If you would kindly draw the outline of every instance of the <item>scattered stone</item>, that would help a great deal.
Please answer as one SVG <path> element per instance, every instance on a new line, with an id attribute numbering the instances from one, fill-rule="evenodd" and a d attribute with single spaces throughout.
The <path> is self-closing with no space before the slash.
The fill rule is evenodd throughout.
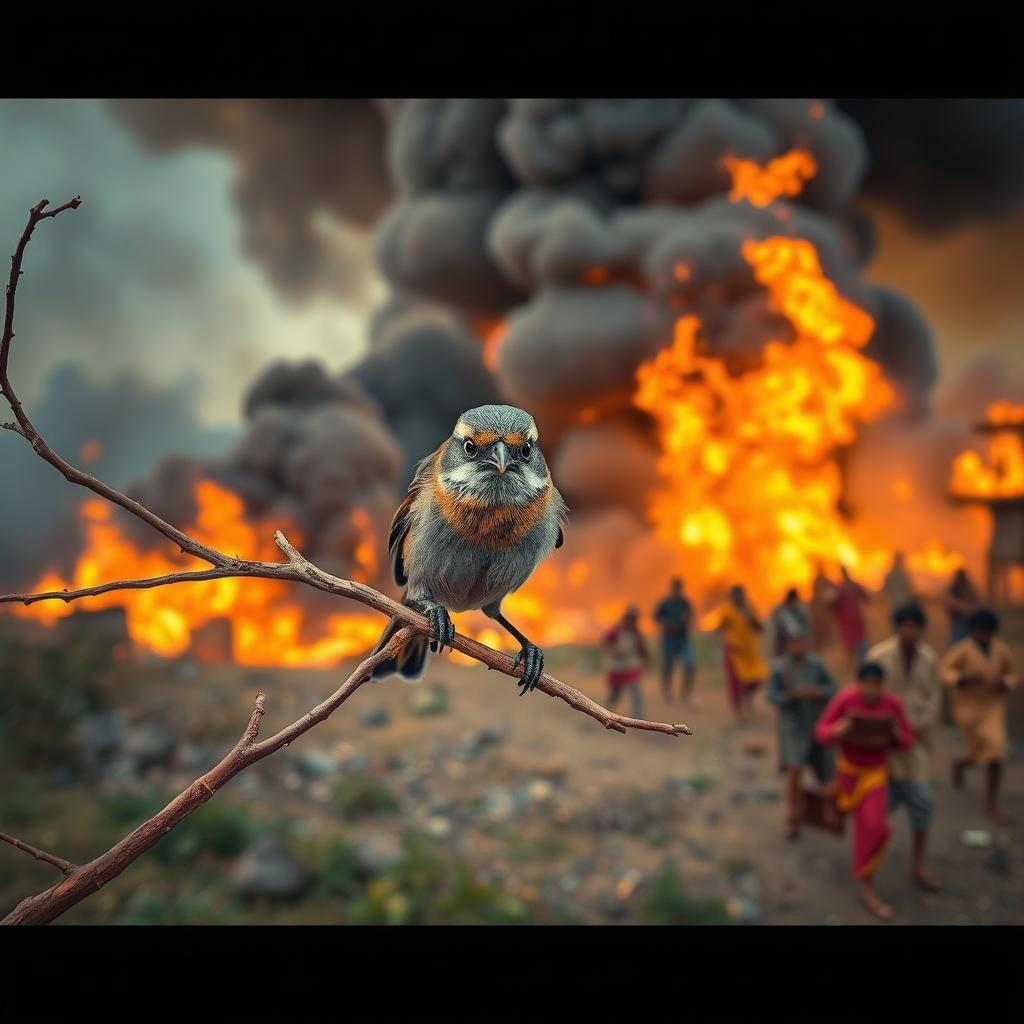
<path id="1" fill-rule="evenodd" d="M 762 738 L 755 736 L 748 736 L 742 741 L 741 748 L 746 755 L 754 757 L 760 757 L 765 755 L 769 749 L 769 744 Z"/>
<path id="2" fill-rule="evenodd" d="M 717 811 L 709 811 L 706 815 L 705 821 L 708 825 L 713 827 L 718 825 L 722 819 L 722 814 Z"/>
<path id="3" fill-rule="evenodd" d="M 1003 844 L 997 844 L 993 849 L 987 863 L 990 870 L 994 873 L 1001 876 L 1006 877 L 1010 876 L 1012 872 L 1012 863 L 1009 851 Z"/>
<path id="4" fill-rule="evenodd" d="M 378 728 L 383 727 L 389 724 L 391 720 L 391 714 L 386 706 L 378 704 L 366 710 L 360 717 L 360 722 L 363 727 L 368 728 Z"/>
<path id="5" fill-rule="evenodd" d="M 526 788 L 526 794 L 529 801 L 535 803 L 545 802 L 551 799 L 554 795 L 555 791 L 553 785 L 545 779 L 534 779 L 529 782 Z"/>
<path id="6" fill-rule="evenodd" d="M 155 767 L 168 768 L 172 766 L 177 745 L 177 739 L 170 727 L 164 720 L 156 718 L 148 718 L 132 724 L 127 729 L 121 754 L 133 762 L 136 772 L 140 775 Z"/>
<path id="7" fill-rule="evenodd" d="M 191 742 L 187 742 L 179 747 L 176 759 L 177 764 L 180 768 L 189 772 L 203 773 L 209 770 L 219 759 L 217 754 L 206 747 Z"/>
<path id="8" fill-rule="evenodd" d="M 390 833 L 379 831 L 369 831 L 361 833 L 354 837 L 353 842 L 356 857 L 360 870 L 371 878 L 391 871 L 402 857 L 402 848 L 400 842 Z"/>
<path id="9" fill-rule="evenodd" d="M 310 797 L 314 800 L 321 803 L 329 803 L 332 797 L 332 791 L 330 785 L 323 781 L 318 780 L 311 783 L 308 792 Z"/>
<path id="10" fill-rule="evenodd" d="M 753 901 L 758 901 L 761 896 L 761 884 L 758 878 L 751 872 L 745 872 L 735 878 L 734 883 L 740 894 Z"/>
<path id="11" fill-rule="evenodd" d="M 613 894 L 604 898 L 601 902 L 601 909 L 605 916 L 611 920 L 620 920 L 625 917 L 628 909 L 626 903 Z"/>
<path id="12" fill-rule="evenodd" d="M 626 901 L 631 897 L 642 880 L 643 876 L 641 872 L 635 868 L 629 868 L 619 879 L 615 887 L 615 895 L 619 900 Z"/>
<path id="13" fill-rule="evenodd" d="M 339 760 L 330 752 L 321 748 L 313 747 L 306 747 L 300 751 L 298 758 L 298 768 L 302 773 L 311 778 L 321 778 L 337 774 L 339 770 Z"/>
<path id="14" fill-rule="evenodd" d="M 713 789 L 716 781 L 708 775 L 698 775 L 690 777 L 673 777 L 667 780 L 666 785 L 670 791 L 682 796 L 701 795 Z"/>
<path id="15" fill-rule="evenodd" d="M 432 838 L 441 839 L 448 837 L 452 831 L 452 824 L 449 818 L 441 815 L 433 815 L 428 820 L 426 824 L 426 831 Z"/>
<path id="16" fill-rule="evenodd" d="M 517 802 L 512 791 L 505 787 L 491 786 L 485 792 L 483 800 L 483 811 L 488 819 L 495 822 L 507 821 L 517 812 Z"/>
<path id="17" fill-rule="evenodd" d="M 232 886 L 236 894 L 244 899 L 293 900 L 300 898 L 306 888 L 308 880 L 306 872 L 279 837 L 268 835 L 257 840 L 239 859 L 231 873 Z"/>
<path id="18" fill-rule="evenodd" d="M 463 740 L 459 749 L 459 756 L 464 760 L 472 760 L 476 758 L 486 750 L 501 744 L 505 741 L 507 734 L 503 729 L 487 726 L 468 733 Z"/>
<path id="19" fill-rule="evenodd" d="M 540 764 L 533 769 L 534 773 L 540 777 L 545 779 L 555 785 L 559 785 L 566 779 L 569 769 L 569 764 L 564 760 L 560 759 L 556 759 Z"/>
<path id="20" fill-rule="evenodd" d="M 993 835 L 991 831 L 983 829 L 969 829 L 961 832 L 960 837 L 961 843 L 965 846 L 973 848 L 988 848 L 992 846 L 993 842 Z"/>
<path id="21" fill-rule="evenodd" d="M 730 800 L 732 805 L 738 807 L 743 806 L 746 802 L 746 794 L 739 792 L 735 792 L 731 794 Z"/>
<path id="22" fill-rule="evenodd" d="M 410 702 L 410 709 L 413 714 L 424 716 L 444 714 L 448 712 L 450 705 L 447 689 L 439 683 L 427 688 L 417 688 L 412 695 Z"/>
<path id="23" fill-rule="evenodd" d="M 72 730 L 72 737 L 83 772 L 95 776 L 105 773 L 111 757 L 123 747 L 127 730 L 127 719 L 122 711 L 109 711 L 88 714 L 79 719 Z"/>
<path id="24" fill-rule="evenodd" d="M 298 772 L 290 771 L 285 773 L 282 782 L 285 788 L 293 792 L 297 792 L 301 790 L 303 786 L 303 778 Z"/>
<path id="25" fill-rule="evenodd" d="M 748 925 L 758 924 L 763 916 L 761 907 L 757 902 L 744 896 L 732 895 L 726 901 L 726 910 L 731 920 L 737 923 Z"/>
<path id="26" fill-rule="evenodd" d="M 757 799 L 766 802 L 776 802 L 782 799 L 782 790 L 778 787 L 763 787 L 755 790 L 754 795 Z"/>

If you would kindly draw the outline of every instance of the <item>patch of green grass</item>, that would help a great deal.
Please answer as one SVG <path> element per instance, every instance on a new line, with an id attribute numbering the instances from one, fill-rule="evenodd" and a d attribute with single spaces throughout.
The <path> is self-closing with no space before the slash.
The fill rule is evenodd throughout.
<path id="1" fill-rule="evenodd" d="M 731 877 L 737 876 L 753 869 L 753 864 L 746 858 L 742 856 L 732 856 L 721 859 L 719 864 L 724 873 Z"/>
<path id="2" fill-rule="evenodd" d="M 236 857 L 245 849 L 255 834 L 255 822 L 247 811 L 225 802 L 210 802 L 196 809 L 165 837 L 154 850 L 155 857 L 164 864 L 190 862 L 203 855 L 224 858 Z"/>
<path id="3" fill-rule="evenodd" d="M 84 714 L 102 709 L 104 702 L 101 685 L 113 663 L 113 646 L 110 641 L 85 632 L 70 635 L 59 645 L 38 645 L 27 642 L 13 630 L 0 627 L 0 748 L 11 761 L 26 769 L 50 770 L 59 764 L 73 764 L 75 756 L 72 741 L 74 723 Z"/>
<path id="4" fill-rule="evenodd" d="M 328 844 L 317 870 L 317 876 L 319 883 L 328 893 L 346 898 L 355 896 L 363 890 L 365 873 L 360 864 L 354 847 L 344 839 L 335 839 Z"/>
<path id="5" fill-rule="evenodd" d="M 716 924 L 727 923 L 729 919 L 724 903 L 719 899 L 701 899 L 692 897 L 688 892 L 674 863 L 668 860 L 653 881 L 643 907 L 643 915 L 650 924 Z"/>
<path id="6" fill-rule="evenodd" d="M 523 922 L 527 916 L 527 908 L 522 902 L 503 893 L 497 887 L 478 881 L 470 865 L 460 859 L 442 857 L 434 847 L 415 836 L 407 844 L 402 858 L 394 869 L 371 883 L 361 898 L 351 906 L 351 920 L 355 923 L 400 924 L 506 924 Z"/>
<path id="7" fill-rule="evenodd" d="M 114 918 L 110 923 L 128 925 L 148 925 L 217 924 L 228 923 L 229 910 L 226 901 L 208 892 L 199 893 L 186 890 L 177 892 L 164 892 L 148 886 L 142 886 L 134 892 L 123 909 Z"/>
<path id="8" fill-rule="evenodd" d="M 333 797 L 334 806 L 343 818 L 350 820 L 368 816 L 391 813 L 399 809 L 398 799 L 386 785 L 367 773 L 341 780 L 334 788 Z"/>

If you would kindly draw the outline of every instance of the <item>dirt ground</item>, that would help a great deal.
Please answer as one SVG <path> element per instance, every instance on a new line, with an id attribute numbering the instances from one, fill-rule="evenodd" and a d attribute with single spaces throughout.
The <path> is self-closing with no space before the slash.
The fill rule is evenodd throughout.
<path id="1" fill-rule="evenodd" d="M 395 680 L 364 686 L 334 717 L 302 741 L 350 757 L 358 755 L 377 771 L 398 767 L 396 778 L 414 777 L 412 815 L 419 826 L 450 843 L 511 894 L 530 900 L 556 892 L 578 918 L 590 921 L 631 921 L 633 904 L 668 860 L 677 868 L 691 897 L 724 900 L 732 920 L 754 923 L 876 923 L 857 903 L 850 878 L 849 840 L 806 829 L 796 843 L 782 838 L 782 780 L 777 770 L 775 711 L 759 696 L 754 723 L 742 728 L 733 722 L 714 652 L 704 645 L 696 711 L 663 699 L 653 678 L 646 683 L 646 718 L 689 722 L 695 734 L 675 739 L 660 734 L 611 732 L 541 692 L 519 698 L 513 680 L 482 669 L 435 660 L 426 679 L 415 686 Z M 1006 772 L 1004 808 L 1016 817 L 1011 828 L 993 828 L 982 812 L 982 776 L 976 771 L 962 792 L 950 787 L 950 763 L 958 742 L 954 728 L 943 727 L 937 748 L 935 824 L 930 843 L 930 863 L 946 885 L 939 895 L 927 895 L 909 884 L 909 831 L 904 811 L 893 816 L 893 841 L 877 881 L 901 924 L 1024 924 L 1024 764 L 1018 747 Z M 249 672 L 202 668 L 193 679 L 178 679 L 175 703 L 199 718 L 222 720 L 232 706 L 239 722 L 258 685 L 268 690 L 266 734 L 329 691 L 338 674 L 321 672 Z M 549 655 L 549 669 L 599 701 L 605 697 L 593 650 L 560 648 Z M 410 714 L 410 700 L 440 682 L 448 696 L 446 712 L 425 716 Z M 467 763 L 452 754 L 480 729 L 501 730 L 503 738 Z M 372 708 L 386 708 L 391 720 L 377 729 L 356 724 Z M 530 792 L 525 810 L 504 805 L 501 796 L 517 786 Z M 970 847 L 960 839 L 965 830 L 985 830 L 989 846 Z M 459 810 L 481 804 L 486 808 L 471 818 Z M 220 707 L 206 718 L 212 697 Z M 315 808 L 306 822 L 315 830 Z"/>
<path id="2" fill-rule="evenodd" d="M 520 698 L 514 679 L 442 658 L 432 661 L 426 678 L 414 686 L 397 679 L 364 685 L 335 715 L 296 743 L 234 779 L 214 801 L 221 813 L 252 816 L 260 829 L 287 827 L 292 849 L 322 886 L 294 903 L 250 906 L 231 895 L 229 882 L 240 848 L 207 856 L 153 852 L 63 919 L 63 923 L 150 920 L 172 923 L 324 923 L 349 920 L 350 910 L 333 898 L 317 853 L 342 840 L 371 862 L 371 876 L 358 892 L 371 894 L 373 920 L 409 920 L 409 910 L 386 877 L 389 848 L 424 838 L 452 862 L 470 865 L 477 889 L 463 889 L 463 898 L 487 902 L 461 905 L 459 921 L 499 912 L 501 920 L 575 921 L 584 923 L 723 922 L 774 924 L 878 924 L 858 903 L 850 876 L 849 839 L 805 829 L 798 842 L 784 840 L 782 778 L 777 770 L 776 713 L 759 695 L 753 724 L 740 728 L 728 708 L 715 637 L 698 638 L 698 708 L 665 702 L 653 677 L 645 681 L 646 718 L 691 724 L 693 736 L 612 732 L 540 691 Z M 950 764 L 959 742 L 954 728 L 942 727 L 937 746 L 935 823 L 930 842 L 930 864 L 946 884 L 938 895 L 926 895 L 908 882 L 910 839 L 904 811 L 893 816 L 893 841 L 877 882 L 896 912 L 896 924 L 1024 924 L 1024 752 L 1018 739 L 1006 770 L 1004 807 L 1016 820 L 1008 828 L 993 828 L 983 813 L 983 778 L 976 770 L 962 792 L 950 785 Z M 268 695 L 262 734 L 268 736 L 334 691 L 349 669 L 284 671 L 153 661 L 121 667 L 110 691 L 113 706 L 160 717 L 177 742 L 174 765 L 132 782 L 169 794 L 182 789 L 235 742 L 259 689 Z M 110 819 L 110 784 L 75 777 L 54 788 L 40 778 L 24 800 L 12 791 L 4 813 L 23 838 L 82 863 L 146 817 L 141 810 Z M 606 698 L 597 651 L 579 646 L 548 651 L 548 670 L 600 702 Z M 51 883 L 47 868 L 6 847 L 0 850 L 0 898 L 7 905 Z M 1010 717 L 1019 738 L 1023 692 L 1013 693 Z M 1006 637 L 1021 658 L 1020 630 L 1010 622 Z M 977 829 L 982 845 L 966 845 L 962 834 Z M 427 906 L 415 919 L 430 921 L 440 912 Z M 826 652 L 832 669 L 840 669 L 838 651 Z"/>

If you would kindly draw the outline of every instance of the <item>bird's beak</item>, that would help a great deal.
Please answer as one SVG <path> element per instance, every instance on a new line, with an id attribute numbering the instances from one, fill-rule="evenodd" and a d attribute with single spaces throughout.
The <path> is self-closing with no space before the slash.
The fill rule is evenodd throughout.
<path id="1" fill-rule="evenodd" d="M 498 441 L 493 447 L 490 461 L 497 468 L 499 475 L 504 475 L 509 464 L 510 460 L 510 454 L 504 442 Z"/>

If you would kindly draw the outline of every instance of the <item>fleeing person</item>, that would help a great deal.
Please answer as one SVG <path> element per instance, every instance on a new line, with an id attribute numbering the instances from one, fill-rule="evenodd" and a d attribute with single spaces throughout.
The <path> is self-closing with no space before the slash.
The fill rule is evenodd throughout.
<path id="1" fill-rule="evenodd" d="M 944 596 L 950 622 L 950 646 L 955 645 L 968 636 L 968 620 L 973 613 L 982 606 L 982 595 L 964 568 L 958 568 Z"/>
<path id="2" fill-rule="evenodd" d="M 671 700 L 671 683 L 674 664 L 679 661 L 683 673 L 682 696 L 685 703 L 695 706 L 694 691 L 696 675 L 692 643 L 693 606 L 685 594 L 683 580 L 677 577 L 671 581 L 669 594 L 655 608 L 653 616 L 661 631 L 661 683 L 664 696 Z"/>
<path id="3" fill-rule="evenodd" d="M 718 629 L 722 637 L 724 667 L 728 691 L 734 712 L 739 722 L 744 725 L 749 719 L 750 706 L 758 687 L 765 682 L 768 670 L 759 650 L 758 636 L 763 630 L 763 626 L 748 600 L 745 588 L 738 584 L 730 588 L 728 599 L 720 610 Z"/>
<path id="4" fill-rule="evenodd" d="M 650 661 L 645 642 L 639 629 L 639 610 L 634 606 L 629 606 L 615 626 L 605 634 L 603 644 L 606 657 L 607 678 L 610 691 L 607 701 L 608 708 L 616 705 L 624 689 L 629 692 L 634 717 L 643 719 L 643 707 L 641 684 L 643 673 Z"/>
<path id="5" fill-rule="evenodd" d="M 837 692 L 837 684 L 821 659 L 809 651 L 809 640 L 806 626 L 797 625 L 786 635 L 786 652 L 774 662 L 767 689 L 767 697 L 779 709 L 779 741 L 781 766 L 786 774 L 787 814 L 784 829 L 785 838 L 797 840 L 803 815 L 803 797 L 801 778 L 804 766 L 811 767 L 819 783 L 829 783 L 835 774 L 834 752 L 816 739 L 814 732 L 815 726 L 827 703 Z"/>
<path id="6" fill-rule="evenodd" d="M 810 609 L 800 600 L 796 587 L 790 587 L 781 602 L 775 606 L 769 616 L 766 629 L 772 659 L 782 657 L 787 652 L 787 637 L 796 632 L 808 635 L 811 625 Z"/>
<path id="7" fill-rule="evenodd" d="M 999 618 L 990 608 L 979 608 L 968 619 L 968 636 L 952 647 L 943 658 L 940 669 L 942 680 L 952 691 L 953 718 L 964 740 L 964 752 L 953 764 L 953 783 L 956 788 L 963 787 L 965 769 L 971 765 L 985 765 L 987 770 L 986 811 L 996 823 L 1004 825 L 1010 822 L 997 806 L 1003 768 L 1007 755 L 1006 714 L 1006 693 L 1019 682 L 1013 658 L 1008 646 L 998 638 Z"/>
<path id="8" fill-rule="evenodd" d="M 856 684 L 845 687 L 833 697 L 816 724 L 815 735 L 820 743 L 838 745 L 840 751 L 836 779 L 836 803 L 840 813 L 853 815 L 853 877 L 860 883 L 860 898 L 865 907 L 879 919 L 888 920 L 893 916 L 893 908 L 881 899 L 875 886 L 875 875 L 885 854 L 891 833 L 888 823 L 888 761 L 893 750 L 909 750 L 915 740 L 903 702 L 884 689 L 885 672 L 878 663 L 867 661 L 858 667 Z M 886 718 L 888 727 L 884 736 L 859 740 L 853 722 L 857 718 Z"/>
<path id="9" fill-rule="evenodd" d="M 870 593 L 851 576 L 846 566 L 841 566 L 841 580 L 836 588 L 832 603 L 833 610 L 843 646 L 852 667 L 856 668 L 863 659 L 867 650 L 867 630 L 864 607 L 871 599 Z"/>
<path id="10" fill-rule="evenodd" d="M 823 651 L 830 641 L 834 622 L 832 606 L 836 595 L 836 587 L 826 574 L 823 563 L 818 563 L 812 586 L 810 609 L 812 631 L 811 640 L 813 649 L 819 653 Z"/>
<path id="11" fill-rule="evenodd" d="M 902 552 L 897 552 L 894 556 L 893 563 L 885 577 L 882 589 L 888 603 L 890 615 L 903 606 L 910 602 L 914 597 L 911 581 L 906 569 L 904 556 Z"/>
<path id="12" fill-rule="evenodd" d="M 895 633 L 868 650 L 867 659 L 882 665 L 890 692 L 903 701 L 915 738 L 913 746 L 906 752 L 894 752 L 890 759 L 889 812 L 906 805 L 912 833 L 912 880 L 926 892 L 937 892 L 941 887 L 939 880 L 924 864 L 928 833 L 933 819 L 934 799 L 932 780 L 935 737 L 941 713 L 942 689 L 938 673 L 939 657 L 924 640 L 927 618 L 921 606 L 912 600 L 897 608 L 891 617 Z"/>

